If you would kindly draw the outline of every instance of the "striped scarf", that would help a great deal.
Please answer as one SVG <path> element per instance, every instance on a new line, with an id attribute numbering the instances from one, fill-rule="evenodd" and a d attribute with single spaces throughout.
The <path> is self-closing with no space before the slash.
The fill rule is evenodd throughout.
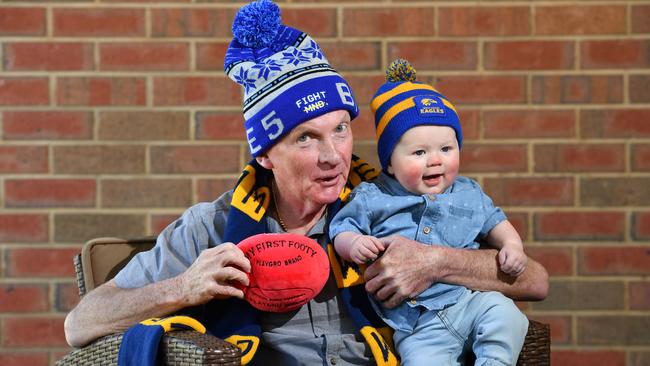
<path id="1" fill-rule="evenodd" d="M 331 268 L 340 292 L 340 297 L 354 323 L 368 345 L 378 366 L 392 366 L 400 364 L 392 347 L 392 331 L 377 315 L 371 306 L 365 290 L 363 273 L 365 266 L 341 260 L 336 253 L 329 237 L 327 237 L 327 250 Z M 223 241 L 236 243 L 255 234 L 265 233 L 268 229 L 266 224 L 268 209 L 272 199 L 270 188 L 272 176 L 270 171 L 262 167 L 253 159 L 244 169 L 235 186 Z M 242 351 L 242 365 L 251 361 L 259 345 L 261 333 L 259 312 L 243 300 L 232 298 L 225 301 L 213 301 L 207 305 L 212 309 L 205 312 L 207 328 L 214 334 L 239 347 Z M 348 197 L 352 189 L 361 182 L 374 179 L 379 172 L 357 157 L 353 156 L 348 180 L 338 199 L 329 205 L 327 211 L 327 225 Z"/>

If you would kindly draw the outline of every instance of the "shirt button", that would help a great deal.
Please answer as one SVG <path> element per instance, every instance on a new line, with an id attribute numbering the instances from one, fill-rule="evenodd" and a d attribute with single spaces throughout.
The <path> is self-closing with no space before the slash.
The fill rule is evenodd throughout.
<path id="1" fill-rule="evenodd" d="M 423 230 L 424 234 L 429 234 L 431 230 L 429 227 L 424 227 Z"/>
<path id="2" fill-rule="evenodd" d="M 333 357 L 330 359 L 330 363 L 333 365 L 336 365 L 337 361 L 337 359 Z"/>
<path id="3" fill-rule="evenodd" d="M 433 194 L 429 194 L 428 197 L 430 200 L 436 200 L 436 196 Z"/>
<path id="4" fill-rule="evenodd" d="M 417 300 L 413 299 L 409 300 L 409 302 L 410 304 L 415 305 L 417 304 Z"/>

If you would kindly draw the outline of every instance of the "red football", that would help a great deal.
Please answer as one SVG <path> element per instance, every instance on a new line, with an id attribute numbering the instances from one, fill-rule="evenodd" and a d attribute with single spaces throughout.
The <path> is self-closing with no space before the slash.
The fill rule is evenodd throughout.
<path id="1" fill-rule="evenodd" d="M 249 286 L 244 288 L 245 298 L 251 305 L 260 310 L 272 312 L 284 312 L 296 309 L 308 302 L 321 291 L 328 279 L 330 269 L 328 256 L 317 242 L 307 237 L 295 234 L 285 233 L 281 234 L 259 234 L 248 238 L 242 241 L 237 245 L 251 262 L 251 271 L 249 275 Z"/>

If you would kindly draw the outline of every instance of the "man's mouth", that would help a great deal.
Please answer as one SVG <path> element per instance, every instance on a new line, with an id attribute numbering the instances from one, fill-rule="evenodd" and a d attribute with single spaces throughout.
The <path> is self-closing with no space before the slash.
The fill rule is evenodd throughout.
<path id="1" fill-rule="evenodd" d="M 319 184 L 330 185 L 336 184 L 338 182 L 339 174 L 335 174 L 337 175 L 333 175 L 321 177 L 316 179 L 316 180 Z"/>

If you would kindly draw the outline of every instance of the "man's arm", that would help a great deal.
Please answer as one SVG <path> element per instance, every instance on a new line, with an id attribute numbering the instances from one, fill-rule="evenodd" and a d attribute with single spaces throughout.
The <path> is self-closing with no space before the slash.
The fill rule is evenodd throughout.
<path id="1" fill-rule="evenodd" d="M 75 347 L 82 346 L 99 337 L 128 329 L 132 325 L 147 318 L 164 316 L 188 306 L 202 304 L 212 299 L 221 299 L 229 297 L 243 298 L 243 291 L 233 286 L 233 280 L 248 286 L 248 277 L 246 273 L 250 272 L 250 263 L 241 250 L 231 243 L 225 243 L 216 247 L 204 250 L 190 267 L 179 276 L 134 289 L 124 289 L 117 287 L 113 280 L 108 282 L 88 293 L 68 315 L 65 320 L 65 333 L 68 343 Z"/>
<path id="2" fill-rule="evenodd" d="M 546 297 L 548 290 L 548 274 L 541 264 L 529 258 L 527 269 L 518 277 L 512 277 L 500 271 L 497 260 L 497 251 L 492 249 L 478 250 L 457 249 L 439 246 L 427 246 L 402 237 L 384 238 L 387 248 L 383 255 L 365 271 L 366 285 L 367 291 L 373 294 L 389 308 L 395 307 L 406 299 L 415 297 L 436 282 L 461 285 L 474 290 L 497 291 L 516 300 L 541 300 Z"/>

